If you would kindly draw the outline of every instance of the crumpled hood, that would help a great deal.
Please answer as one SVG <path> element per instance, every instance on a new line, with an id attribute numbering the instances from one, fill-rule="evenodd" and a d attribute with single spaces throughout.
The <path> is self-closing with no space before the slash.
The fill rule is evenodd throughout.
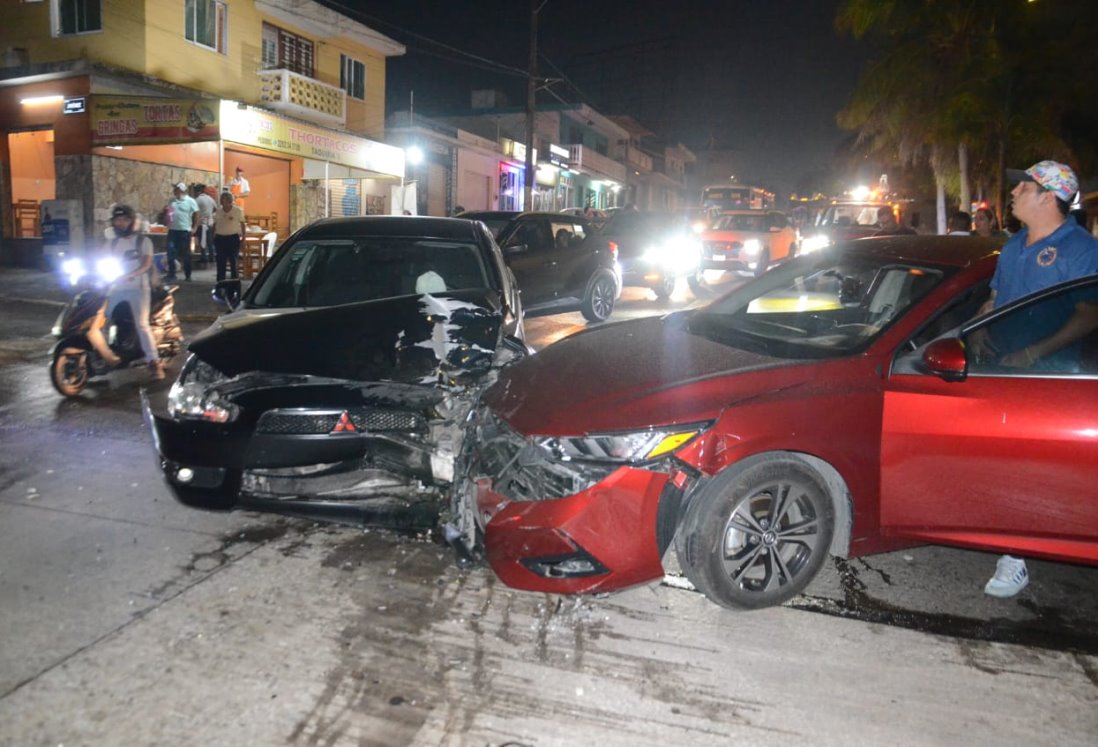
<path id="1" fill-rule="evenodd" d="M 606 325 L 565 339 L 503 371 L 498 381 L 485 393 L 483 401 L 523 434 L 567 435 L 643 428 L 654 425 L 700 421 L 714 418 L 731 403 L 805 383 L 812 369 L 801 362 L 775 358 L 730 347 L 687 332 L 683 315 Z M 778 368 L 788 369 L 789 375 L 775 376 Z"/>
<path id="2" fill-rule="evenodd" d="M 241 309 L 222 317 L 193 340 L 188 348 L 201 359 L 231 377 L 250 371 L 317 376 L 361 381 L 436 382 L 440 373 L 456 379 L 481 375 L 489 370 L 499 341 L 502 316 L 498 298 L 492 293 L 471 291 L 434 295 L 409 296 L 330 307 L 302 309 Z"/>

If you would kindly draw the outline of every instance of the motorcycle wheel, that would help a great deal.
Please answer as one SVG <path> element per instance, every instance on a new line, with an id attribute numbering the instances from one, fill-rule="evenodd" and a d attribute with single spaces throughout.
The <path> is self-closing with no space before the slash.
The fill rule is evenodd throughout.
<path id="1" fill-rule="evenodd" d="M 55 353 L 50 369 L 50 379 L 55 389 L 61 394 L 67 397 L 75 397 L 83 391 L 89 379 L 88 356 L 87 351 L 76 348 L 66 348 Z"/>

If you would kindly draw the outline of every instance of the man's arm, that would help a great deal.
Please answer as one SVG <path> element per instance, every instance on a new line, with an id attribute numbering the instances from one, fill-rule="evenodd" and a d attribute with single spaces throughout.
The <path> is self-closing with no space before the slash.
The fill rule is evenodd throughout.
<path id="1" fill-rule="evenodd" d="M 1002 364 L 1011 367 L 1028 367 L 1039 359 L 1055 353 L 1063 348 L 1080 341 L 1098 328 L 1098 303 L 1080 302 L 1075 305 L 1073 314 L 1063 326 L 1053 334 L 1003 358 Z"/>

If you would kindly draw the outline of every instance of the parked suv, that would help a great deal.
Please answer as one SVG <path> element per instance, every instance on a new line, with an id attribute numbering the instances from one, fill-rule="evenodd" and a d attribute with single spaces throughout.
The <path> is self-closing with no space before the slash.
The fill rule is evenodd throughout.
<path id="1" fill-rule="evenodd" d="M 621 277 L 616 255 L 585 218 L 559 213 L 528 212 L 515 215 L 496 232 L 496 238 L 522 292 L 523 305 L 527 312 L 574 309 L 578 308 L 588 321 L 604 321 L 610 316 L 621 290 Z M 476 212 L 466 212 L 459 217 L 481 221 Z"/>

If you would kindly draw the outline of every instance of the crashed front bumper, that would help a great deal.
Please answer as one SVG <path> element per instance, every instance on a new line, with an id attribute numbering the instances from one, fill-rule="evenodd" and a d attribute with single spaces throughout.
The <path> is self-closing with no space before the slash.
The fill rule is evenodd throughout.
<path id="1" fill-rule="evenodd" d="M 377 433 L 366 430 L 332 432 L 332 427 L 321 433 L 301 433 L 302 428 L 286 427 L 294 418 L 271 418 L 272 410 L 257 418 L 244 412 L 237 421 L 220 424 L 191 419 L 174 419 L 142 395 L 143 415 L 151 430 L 161 469 L 175 498 L 187 506 L 209 510 L 241 509 L 279 512 L 325 520 L 356 520 L 363 499 L 382 496 L 423 498 L 424 486 L 453 469 L 430 448 L 425 432 L 420 443 L 410 434 Z M 300 407 L 288 412 L 299 418 L 332 418 L 332 408 L 312 412 Z M 352 416 L 361 424 L 358 414 L 352 407 Z"/>

